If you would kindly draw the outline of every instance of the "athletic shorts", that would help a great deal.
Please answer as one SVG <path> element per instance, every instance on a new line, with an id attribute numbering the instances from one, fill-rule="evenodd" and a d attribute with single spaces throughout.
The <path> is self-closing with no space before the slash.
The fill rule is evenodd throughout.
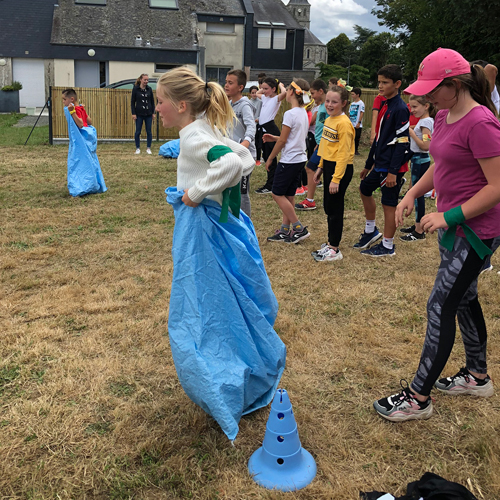
<path id="1" fill-rule="evenodd" d="M 285 163 L 279 162 L 276 169 L 272 189 L 272 193 L 278 196 L 294 196 L 301 180 L 301 174 L 306 162 L 294 163 Z"/>
<path id="2" fill-rule="evenodd" d="M 381 201 L 382 205 L 394 207 L 398 206 L 399 195 L 402 185 L 402 179 L 404 175 L 404 172 L 397 173 L 397 183 L 393 188 L 388 188 L 385 184 L 386 178 L 388 174 L 387 172 L 381 172 L 373 170 L 360 182 L 360 192 L 365 196 L 372 196 L 373 192 L 378 188 L 381 188 L 382 196 Z"/>

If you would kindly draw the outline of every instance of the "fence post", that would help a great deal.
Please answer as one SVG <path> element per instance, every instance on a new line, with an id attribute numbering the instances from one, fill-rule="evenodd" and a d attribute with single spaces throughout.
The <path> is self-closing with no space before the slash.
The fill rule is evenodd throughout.
<path id="1" fill-rule="evenodd" d="M 49 86 L 49 95 L 47 103 L 48 103 L 49 117 L 49 144 L 53 146 L 53 137 L 52 116 L 52 86 Z"/>

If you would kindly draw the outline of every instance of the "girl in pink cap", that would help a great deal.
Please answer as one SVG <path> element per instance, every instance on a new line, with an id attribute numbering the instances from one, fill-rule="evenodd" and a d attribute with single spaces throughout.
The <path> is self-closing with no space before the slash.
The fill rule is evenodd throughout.
<path id="1" fill-rule="evenodd" d="M 491 97 L 491 91 L 483 69 L 480 65 L 470 65 L 458 52 L 448 49 L 439 49 L 425 58 L 420 65 L 417 81 L 406 89 L 406 93 L 424 96 L 440 110 L 436 116 L 430 151 L 435 163 L 408 192 L 396 209 L 396 225 L 402 225 L 404 217 L 410 216 L 416 199 L 434 187 L 437 192 L 437 213 L 426 214 L 421 220 L 422 230 L 432 233 L 437 230 L 439 235 L 441 262 L 427 306 L 427 331 L 418 369 L 410 385 L 401 383 L 402 392 L 376 401 L 373 406 L 381 416 L 392 421 L 400 421 L 429 418 L 433 411 L 430 393 L 433 386 L 447 394 L 469 394 L 482 397 L 492 396 L 494 392 L 492 381 L 487 373 L 486 353 L 487 331 L 477 292 L 477 278 L 488 255 L 492 254 L 500 244 L 500 126 Z M 454 376 L 438 379 L 449 358 L 455 339 L 455 319 L 458 318 L 466 355 L 466 365 Z"/>

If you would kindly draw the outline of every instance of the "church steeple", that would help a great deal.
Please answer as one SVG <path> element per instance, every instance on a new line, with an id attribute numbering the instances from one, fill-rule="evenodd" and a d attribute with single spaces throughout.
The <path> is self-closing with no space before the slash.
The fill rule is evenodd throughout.
<path id="1" fill-rule="evenodd" d="M 308 0 L 290 0 L 286 7 L 287 9 L 294 17 L 300 25 L 310 30 L 310 9 L 311 5 L 309 4 Z"/>

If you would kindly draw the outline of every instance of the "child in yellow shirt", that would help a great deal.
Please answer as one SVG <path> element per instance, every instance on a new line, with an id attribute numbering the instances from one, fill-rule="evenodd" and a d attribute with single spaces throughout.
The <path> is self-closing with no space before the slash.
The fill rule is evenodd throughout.
<path id="1" fill-rule="evenodd" d="M 347 89 L 341 86 L 334 86 L 327 94 L 325 104 L 326 109 L 329 115 L 324 124 L 323 132 L 319 146 L 318 154 L 321 158 L 319 167 L 314 176 L 315 183 L 319 183 L 324 172 L 324 209 L 327 216 L 328 226 L 328 243 L 324 243 L 319 250 L 311 253 L 316 261 L 332 261 L 344 258 L 339 248 L 343 230 L 344 204 L 345 194 L 353 175 L 353 160 L 355 152 L 355 130 L 345 111 L 347 107 L 349 96 Z"/>

